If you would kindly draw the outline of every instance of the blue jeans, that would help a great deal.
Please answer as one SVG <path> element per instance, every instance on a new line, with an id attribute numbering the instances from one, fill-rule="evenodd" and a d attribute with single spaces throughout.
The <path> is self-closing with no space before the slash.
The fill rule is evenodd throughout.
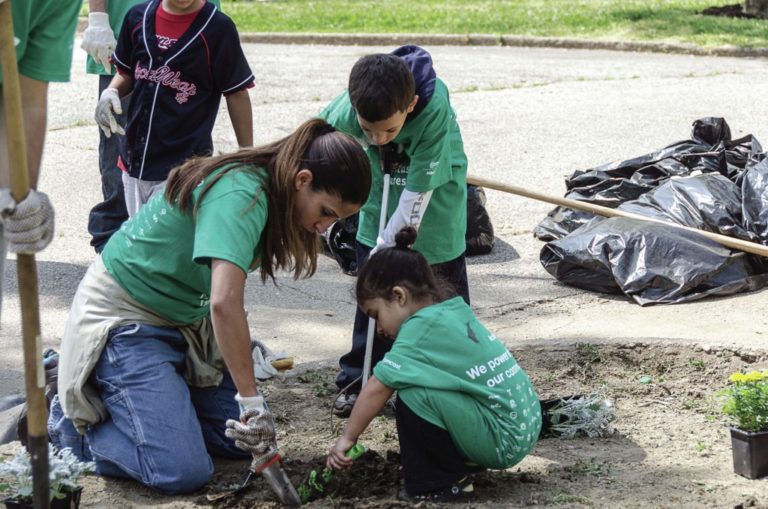
<path id="1" fill-rule="evenodd" d="M 234 459 L 250 459 L 250 454 L 237 448 L 224 434 L 226 419 L 239 419 L 239 408 L 234 399 L 236 389 L 228 373 L 218 388 L 202 389 L 188 386 L 182 374 L 185 364 L 186 343 L 178 329 L 135 324 L 116 328 L 111 331 L 106 345 L 89 379 L 96 386 L 109 415 L 105 421 L 89 427 L 85 436 L 78 435 L 71 422 L 64 417 L 58 400 L 52 404 L 48 426 L 52 443 L 58 447 L 69 447 L 84 460 L 94 459 L 99 474 L 136 480 L 167 494 L 189 493 L 208 483 L 213 474 L 213 464 L 210 455 Z"/>
<path id="2" fill-rule="evenodd" d="M 99 167 L 101 178 L 103 201 L 94 206 L 90 212 L 88 223 L 88 230 L 92 237 L 91 244 L 97 253 L 101 252 L 112 234 L 117 231 L 128 217 L 124 196 L 122 178 L 122 172 L 117 165 L 119 150 L 120 136 L 114 134 L 108 139 L 99 127 Z M 111 83 L 112 76 L 101 75 L 99 83 L 99 95 Z M 130 96 L 125 96 L 121 101 L 123 112 L 127 111 Z M 120 125 L 125 125 L 125 114 L 115 116 Z"/>
<path id="3" fill-rule="evenodd" d="M 336 384 L 340 391 L 352 383 L 352 389 L 348 392 L 360 392 L 367 337 L 369 318 L 358 306 L 355 315 L 351 350 L 340 358 L 339 363 L 341 370 L 336 379 Z M 465 254 L 447 262 L 431 265 L 434 272 L 448 282 L 454 290 L 456 296 L 461 296 L 467 304 L 470 304 Z M 371 369 L 389 350 L 392 344 L 374 332 L 374 337 L 371 360 Z M 356 250 L 357 266 L 361 268 L 372 249 L 356 241 Z"/>

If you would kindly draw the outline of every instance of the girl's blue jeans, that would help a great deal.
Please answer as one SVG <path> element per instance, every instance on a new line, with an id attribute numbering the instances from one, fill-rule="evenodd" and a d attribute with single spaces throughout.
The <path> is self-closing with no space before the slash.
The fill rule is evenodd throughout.
<path id="1" fill-rule="evenodd" d="M 84 460 L 94 460 L 98 474 L 133 479 L 168 494 L 187 493 L 197 490 L 211 479 L 213 472 L 212 456 L 231 458 L 250 458 L 250 454 L 237 448 L 224 434 L 226 419 L 239 419 L 239 408 L 234 398 L 236 390 L 228 373 L 217 388 L 203 389 L 188 386 L 182 374 L 185 364 L 186 343 L 178 329 L 140 324 L 132 324 L 111 330 L 105 347 L 89 379 L 97 387 L 109 415 L 105 421 L 89 427 L 84 436 L 78 434 L 71 422 L 64 416 L 57 396 L 51 406 L 48 427 L 53 446 L 70 448 Z"/>

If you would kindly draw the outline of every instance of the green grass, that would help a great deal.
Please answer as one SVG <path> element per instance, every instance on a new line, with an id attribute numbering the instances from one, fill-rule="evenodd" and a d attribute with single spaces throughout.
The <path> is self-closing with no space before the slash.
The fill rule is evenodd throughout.
<path id="1" fill-rule="evenodd" d="M 479 34 L 558 37 L 643 41 L 684 42 L 704 46 L 733 45 L 743 47 L 768 47 L 768 20 L 736 19 L 698 14 L 706 7 L 733 4 L 738 0 L 419 0 L 274 0 L 263 2 L 223 0 L 223 11 L 233 18 L 241 32 L 397 33 L 450 34 Z"/>
<path id="2" fill-rule="evenodd" d="M 740 0 L 419 0 L 269 0 L 264 2 L 241 0 L 222 0 L 222 10 L 234 20 L 240 32 L 399 33 L 443 34 L 475 34 L 575 38 L 582 39 L 687 43 L 705 47 L 728 45 L 747 48 L 768 48 L 768 20 L 738 19 L 699 14 L 704 8 L 739 3 Z M 81 15 L 87 17 L 87 2 L 83 3 Z"/>

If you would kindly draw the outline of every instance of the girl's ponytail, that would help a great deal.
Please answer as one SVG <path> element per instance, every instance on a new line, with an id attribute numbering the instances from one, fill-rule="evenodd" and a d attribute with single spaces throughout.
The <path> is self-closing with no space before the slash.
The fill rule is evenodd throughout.
<path id="1" fill-rule="evenodd" d="M 395 248 L 403 250 L 410 250 L 413 245 L 416 241 L 417 233 L 416 229 L 412 226 L 406 226 L 401 229 L 395 236 Z"/>
<path id="2" fill-rule="evenodd" d="M 395 246 L 383 249 L 372 255 L 363 265 L 358 272 L 358 277 L 356 287 L 356 295 L 358 304 L 376 298 L 381 298 L 389 302 L 393 297 L 392 289 L 396 286 L 405 288 L 418 300 L 430 298 L 437 302 L 445 300 L 454 294 L 453 289 L 443 280 L 435 275 L 431 267 L 422 254 L 412 249 L 417 237 L 417 230 L 411 226 L 406 226 L 395 235 Z"/>

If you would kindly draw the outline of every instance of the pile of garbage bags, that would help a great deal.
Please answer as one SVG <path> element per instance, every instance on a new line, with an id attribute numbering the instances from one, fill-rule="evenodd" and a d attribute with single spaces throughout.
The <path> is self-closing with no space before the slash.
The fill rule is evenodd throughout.
<path id="1" fill-rule="evenodd" d="M 768 246 L 768 159 L 759 142 L 751 134 L 733 141 L 729 125 L 723 118 L 707 117 L 693 122 L 691 139 L 674 143 L 658 151 L 628 160 L 606 164 L 586 171 L 576 171 L 566 182 L 566 198 L 588 202 L 692 228 L 713 232 Z M 561 282 L 587 290 L 626 295 L 639 304 L 687 302 L 714 295 L 727 295 L 761 288 L 768 283 L 768 258 L 733 250 L 697 233 L 658 223 L 620 217 L 606 218 L 557 206 L 536 228 L 533 235 L 547 242 L 539 255 L 545 269 Z"/>

